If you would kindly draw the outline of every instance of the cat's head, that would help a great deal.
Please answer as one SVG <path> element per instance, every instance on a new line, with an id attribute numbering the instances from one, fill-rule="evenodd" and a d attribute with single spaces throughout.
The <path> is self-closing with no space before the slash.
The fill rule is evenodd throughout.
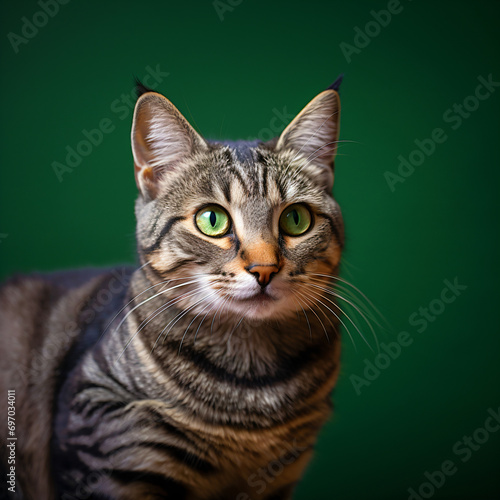
<path id="1" fill-rule="evenodd" d="M 322 287 L 337 270 L 343 243 L 343 225 L 340 209 L 331 194 L 333 183 L 333 164 L 338 142 L 340 104 L 337 90 L 329 89 L 316 96 L 297 116 L 277 138 L 267 143 L 245 142 L 226 143 L 207 141 L 197 133 L 169 100 L 155 92 L 144 92 L 137 101 L 132 131 L 132 143 L 136 179 L 140 194 L 136 205 L 139 255 L 152 282 L 167 281 L 172 294 L 181 297 L 183 307 L 192 307 L 192 312 L 221 313 L 254 319 L 283 318 L 318 305 L 324 294 Z"/>

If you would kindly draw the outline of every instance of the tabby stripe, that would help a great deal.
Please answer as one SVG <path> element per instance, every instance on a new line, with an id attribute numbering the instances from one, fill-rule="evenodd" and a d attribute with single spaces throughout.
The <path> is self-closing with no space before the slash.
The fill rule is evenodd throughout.
<path id="1" fill-rule="evenodd" d="M 111 459 L 114 456 L 126 450 L 133 450 L 139 448 L 151 449 L 161 451 L 194 470 L 200 473 L 210 473 L 215 471 L 215 467 L 209 462 L 195 454 L 176 446 L 165 443 L 152 441 L 138 441 L 120 446 L 106 453 L 101 455 L 102 457 Z"/>
<path id="2" fill-rule="evenodd" d="M 66 380 L 69 375 L 83 357 L 84 353 L 94 345 L 99 340 L 101 332 L 96 326 L 99 322 L 99 318 L 103 318 L 112 312 L 114 307 L 124 299 L 127 290 L 125 289 L 109 303 L 103 309 L 100 302 L 97 298 L 97 294 L 103 289 L 108 289 L 110 281 L 117 278 L 112 274 L 108 273 L 99 279 L 84 305 L 80 310 L 78 314 L 78 328 L 81 332 L 80 336 L 72 346 L 61 364 L 58 374 L 58 378 L 55 392 L 57 395 L 63 387 Z M 96 310 L 99 312 L 90 325 L 83 318 L 86 310 Z M 55 401 L 54 404 L 59 404 Z"/>
<path id="3" fill-rule="evenodd" d="M 266 163 L 263 167 L 262 172 L 262 192 L 263 196 L 266 196 L 267 195 L 267 191 L 268 171 L 268 167 Z"/>
<path id="4" fill-rule="evenodd" d="M 146 247 L 142 247 L 142 251 L 146 254 L 148 254 L 156 250 L 160 247 L 161 243 L 164 238 L 170 231 L 174 225 L 176 223 L 185 219 L 185 217 L 181 216 L 177 216 L 169 219 L 152 245 Z"/>
<path id="5" fill-rule="evenodd" d="M 100 389 L 104 389 L 109 392 L 115 392 L 117 388 L 110 385 L 105 385 L 94 382 L 86 381 L 78 385 L 78 390 L 80 394 L 87 390 Z M 124 385 L 120 383 L 115 379 L 116 385 L 125 390 L 130 395 L 130 391 Z M 111 378 L 109 373 L 105 376 Z"/>
<path id="6" fill-rule="evenodd" d="M 129 432 L 135 431 L 139 428 L 144 428 L 148 427 L 148 430 L 153 430 L 157 432 L 161 431 L 166 436 L 172 435 L 192 447 L 198 452 L 204 452 L 195 441 L 188 436 L 180 429 L 165 419 L 161 413 L 151 408 L 147 408 L 147 416 L 141 416 L 131 424 L 120 430 L 102 437 L 103 439 L 107 439 L 121 436 Z M 207 442 L 200 436 L 197 437 L 205 443 Z M 156 433 L 155 435 L 159 437 Z"/>
<path id="7" fill-rule="evenodd" d="M 225 198 L 228 203 L 231 203 L 231 198 L 230 183 L 226 180 L 225 179 L 222 185 L 222 190 Z"/>
<path id="8" fill-rule="evenodd" d="M 107 359 L 105 351 L 101 350 L 95 354 L 94 358 L 102 370 L 102 373 L 119 387 L 123 389 L 124 393 L 118 394 L 116 390 L 114 391 L 114 395 L 120 396 L 122 400 L 130 401 L 131 396 L 135 399 L 140 399 L 143 395 L 143 387 L 139 387 L 137 384 L 138 379 L 131 375 L 130 371 L 122 371 L 122 374 L 127 378 L 123 383 L 117 379 L 114 375 L 116 371 L 115 367 L 111 364 L 113 360 Z M 119 334 L 123 346 L 129 339 L 128 332 L 125 330 L 120 330 Z M 131 362 L 130 358 L 133 354 L 133 350 L 129 349 L 124 353 L 126 361 Z M 134 299 L 133 305 L 135 305 L 135 301 L 136 297 Z"/>
<path id="9" fill-rule="evenodd" d="M 167 342 L 163 345 L 164 349 L 169 349 L 170 355 L 174 354 L 183 358 L 192 363 L 202 371 L 210 375 L 221 382 L 253 389 L 268 387 L 277 384 L 286 382 L 297 376 L 301 369 L 315 361 L 321 359 L 325 351 L 324 347 L 320 345 L 308 347 L 295 356 L 283 356 L 277 360 L 278 367 L 274 374 L 252 377 L 242 376 L 238 376 L 213 363 L 202 352 L 193 350 L 191 346 L 187 345 L 183 345 L 182 349 L 179 353 L 178 342 L 176 341 Z M 159 361 L 164 360 L 165 356 L 161 349 L 157 349 L 153 351 L 153 356 L 156 352 Z"/>
<path id="10" fill-rule="evenodd" d="M 261 150 L 257 149 L 255 152 L 255 161 L 258 163 L 262 164 L 267 167 L 268 166 L 268 162 L 267 159 L 264 155 Z"/>
<path id="11" fill-rule="evenodd" d="M 226 162 L 228 166 L 232 165 L 234 164 L 234 160 L 230 150 L 229 148 L 226 148 L 222 150 L 222 153 L 225 157 Z"/>
<path id="12" fill-rule="evenodd" d="M 238 168 L 234 164 L 230 170 L 230 173 L 238 180 L 245 191 L 249 192 L 250 190 L 249 186 L 247 185 L 245 180 L 244 180 L 242 175 Z"/>
<path id="13" fill-rule="evenodd" d="M 198 419 L 212 424 L 216 422 L 234 428 L 258 429 L 271 427 L 277 423 L 283 422 L 285 418 L 294 418 L 311 411 L 308 406 L 301 409 L 296 409 L 288 408 L 282 412 L 278 412 L 267 410 L 259 411 L 257 407 L 250 413 L 246 412 L 244 422 L 227 422 L 224 417 L 219 417 L 217 412 L 221 410 L 227 409 L 227 404 L 215 403 L 207 407 L 206 402 L 206 393 L 195 384 L 186 381 L 180 373 L 166 369 L 166 373 L 178 387 L 187 392 L 198 402 L 206 407 L 207 416 L 203 416 L 201 412 L 197 414 Z M 295 396 L 299 401 L 303 401 L 309 398 L 321 389 L 328 373 L 335 368 L 335 364 L 332 360 L 332 364 L 313 379 L 307 381 L 306 385 L 303 381 L 297 389 Z M 265 388 L 261 385 L 252 384 L 253 380 L 247 381 L 244 387 L 264 390 Z M 227 383 L 234 382 L 235 377 L 228 373 L 231 379 L 222 381 Z M 262 418 L 266 419 L 266 422 L 255 421 Z"/>
<path id="14" fill-rule="evenodd" d="M 122 409 L 126 406 L 126 402 L 111 402 L 107 401 L 105 402 L 99 402 L 90 407 L 90 409 L 85 412 L 84 419 L 90 419 L 98 411 L 102 409 L 102 411 L 99 417 L 101 419 L 105 417 L 108 414 L 117 410 Z M 87 402 L 92 403 L 92 399 Z"/>
<path id="15" fill-rule="evenodd" d="M 110 439 L 120 437 L 125 438 L 126 434 L 135 432 L 140 429 L 152 431 L 156 433 L 161 432 L 165 437 L 172 436 L 185 443 L 196 451 L 202 453 L 203 449 L 194 441 L 178 428 L 169 422 L 165 421 L 162 415 L 154 409 L 148 409 L 148 415 L 141 416 L 131 423 L 124 421 L 129 413 L 133 413 L 134 407 L 130 406 L 118 415 L 113 415 L 111 419 L 127 424 L 126 426 L 104 435 L 99 438 L 101 442 Z M 67 433 L 70 437 L 91 436 L 97 428 L 93 425 L 78 428 Z M 155 434 L 156 437 L 161 437 L 161 434 Z M 151 416 L 154 420 L 147 417 Z"/>
<path id="16" fill-rule="evenodd" d="M 285 201 L 287 198 L 286 194 L 286 190 L 282 182 L 281 183 L 282 179 L 279 179 L 278 183 L 277 181 L 277 185 L 280 195 L 281 201 Z"/>
<path id="17" fill-rule="evenodd" d="M 287 248 L 285 240 L 283 235 L 281 231 L 280 230 L 278 237 L 278 246 L 282 255 L 286 258 L 290 259 L 290 258 L 292 254 L 288 248 Z"/>
<path id="18" fill-rule="evenodd" d="M 163 275 L 166 274 L 173 272 L 185 265 L 191 263 L 196 262 L 195 259 L 184 259 L 180 261 L 177 264 L 166 270 L 160 270 L 156 268 L 151 264 L 147 267 L 153 270 L 157 275 L 163 279 Z"/>
<path id="19" fill-rule="evenodd" d="M 342 240 L 338 229 L 333 218 L 329 215 L 324 213 L 320 213 L 319 215 L 327 220 L 334 235 L 341 248 L 343 247 L 343 242 Z"/>
<path id="20" fill-rule="evenodd" d="M 103 355 L 103 360 L 105 364 L 104 369 L 105 367 L 105 372 L 107 379 L 108 379 L 126 392 L 126 394 L 130 394 L 132 393 L 130 385 L 126 386 L 121 381 L 116 378 L 112 370 L 107 361 Z M 135 396 L 137 397 L 140 393 L 137 391 L 137 387 L 134 385 L 135 389 L 136 387 L 136 392 Z M 127 377 L 127 378 L 130 383 L 130 377 Z M 125 375 L 130 375 L 127 373 L 125 373 Z"/>
<path id="21" fill-rule="evenodd" d="M 167 498 L 174 500 L 182 500 L 186 497 L 187 491 L 185 486 L 181 483 L 163 475 L 150 472 L 142 472 L 130 470 L 116 470 L 102 469 L 103 472 L 111 476 L 111 478 L 120 482 L 123 484 L 129 484 L 137 481 L 138 480 L 164 489 L 166 494 L 168 494 Z"/>
<path id="22" fill-rule="evenodd" d="M 236 231 L 237 230 L 233 230 L 233 237 L 234 247 L 235 257 L 236 257 L 240 249 L 241 245 L 241 243 Z"/>
<path id="23" fill-rule="evenodd" d="M 67 429 L 67 434 L 69 437 L 92 436 L 96 430 L 95 424 L 90 425 L 84 425 L 73 428 Z M 131 410 L 131 408 L 124 408 L 123 411 L 118 414 L 110 415 L 108 413 L 108 421 L 113 420 L 118 422 L 124 418 Z M 122 435 L 123 431 L 121 430 L 116 432 L 116 435 Z M 111 433 L 109 436 L 114 437 Z M 81 415 L 85 418 L 87 416 Z"/>
<path id="24" fill-rule="evenodd" d="M 200 449 L 197 444 L 180 429 L 171 423 L 165 420 L 164 416 L 159 412 L 155 409 L 149 408 L 148 411 L 148 416 L 153 416 L 154 420 L 153 423 L 158 426 L 169 434 L 171 434 L 184 441 L 188 443 L 195 448 Z M 138 419 L 137 423 L 151 423 L 151 421 L 146 418 L 142 419 Z"/>

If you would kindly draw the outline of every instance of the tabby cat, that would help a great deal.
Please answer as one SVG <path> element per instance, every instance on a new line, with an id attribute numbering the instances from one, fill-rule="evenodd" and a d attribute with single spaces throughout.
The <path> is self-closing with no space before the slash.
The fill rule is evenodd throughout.
<path id="1" fill-rule="evenodd" d="M 330 287 L 337 273 L 343 244 L 343 224 L 339 207 L 332 197 L 333 166 L 338 140 L 340 107 L 337 82 L 314 98 L 274 141 L 266 142 L 217 142 L 204 140 L 166 97 L 140 86 L 132 127 L 132 146 L 139 197 L 136 204 L 139 269 L 91 270 L 15 277 L 0 290 L 1 418 L 5 421 L 8 390 L 16 390 L 16 484 L 7 495 L 30 500 L 63 499 L 201 499 L 212 500 L 289 499 L 311 458 L 319 430 L 330 416 L 332 391 L 338 374 L 340 309 L 333 300 Z M 5 427 L 1 434 L 3 478 L 8 471 Z"/>

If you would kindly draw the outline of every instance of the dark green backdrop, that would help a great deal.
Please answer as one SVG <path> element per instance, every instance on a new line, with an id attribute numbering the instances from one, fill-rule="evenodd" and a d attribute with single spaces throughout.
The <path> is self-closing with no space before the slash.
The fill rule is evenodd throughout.
<path id="1" fill-rule="evenodd" d="M 344 335 L 342 371 L 335 394 L 336 414 L 321 435 L 314 460 L 297 492 L 296 499 L 406 499 L 411 487 L 423 497 L 458 499 L 498 498 L 500 491 L 499 461 L 500 435 L 488 414 L 500 407 L 498 222 L 500 89 L 498 2 L 361 1 L 355 2 L 275 2 L 230 0 L 198 2 L 112 2 L 71 0 L 47 17 L 35 1 L 4 2 L 1 18 L 1 141 L 0 234 L 1 278 L 17 272 L 134 262 L 134 199 L 136 194 L 129 141 L 131 112 L 122 95 L 132 92 L 132 78 L 156 72 L 159 90 L 166 94 L 205 136 L 212 138 L 266 138 L 286 124 L 285 120 L 344 71 L 341 139 L 350 140 L 339 149 L 334 192 L 343 209 L 348 234 L 343 276 L 358 286 L 384 314 L 390 326 L 377 330 L 380 341 L 389 344 L 404 330 L 412 341 L 391 359 L 371 352 L 354 334 L 357 350 Z M 100 144 L 94 145 L 79 165 L 56 176 L 52 163 L 66 163 L 67 147 L 77 148 L 85 133 L 101 125 L 107 129 Z M 398 175 L 399 156 L 414 161 L 414 172 L 409 165 L 391 191 L 387 171 Z M 455 301 L 450 290 L 440 299 L 446 280 L 460 284 Z M 454 463 L 450 476 L 435 473 L 447 459 Z M 434 131 L 437 141 L 422 143 L 428 154 L 411 153 Z M 491 82 L 474 98 L 481 77 Z M 391 17 L 370 13 L 391 8 Z"/>

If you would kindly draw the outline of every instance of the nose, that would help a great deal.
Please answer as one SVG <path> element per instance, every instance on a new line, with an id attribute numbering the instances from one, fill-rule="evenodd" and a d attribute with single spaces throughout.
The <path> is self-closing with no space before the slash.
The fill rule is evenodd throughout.
<path id="1" fill-rule="evenodd" d="M 275 274 L 279 272 L 279 267 L 275 264 L 254 264 L 244 268 L 251 274 L 254 275 L 257 280 L 258 284 L 263 288 L 268 285 Z"/>

